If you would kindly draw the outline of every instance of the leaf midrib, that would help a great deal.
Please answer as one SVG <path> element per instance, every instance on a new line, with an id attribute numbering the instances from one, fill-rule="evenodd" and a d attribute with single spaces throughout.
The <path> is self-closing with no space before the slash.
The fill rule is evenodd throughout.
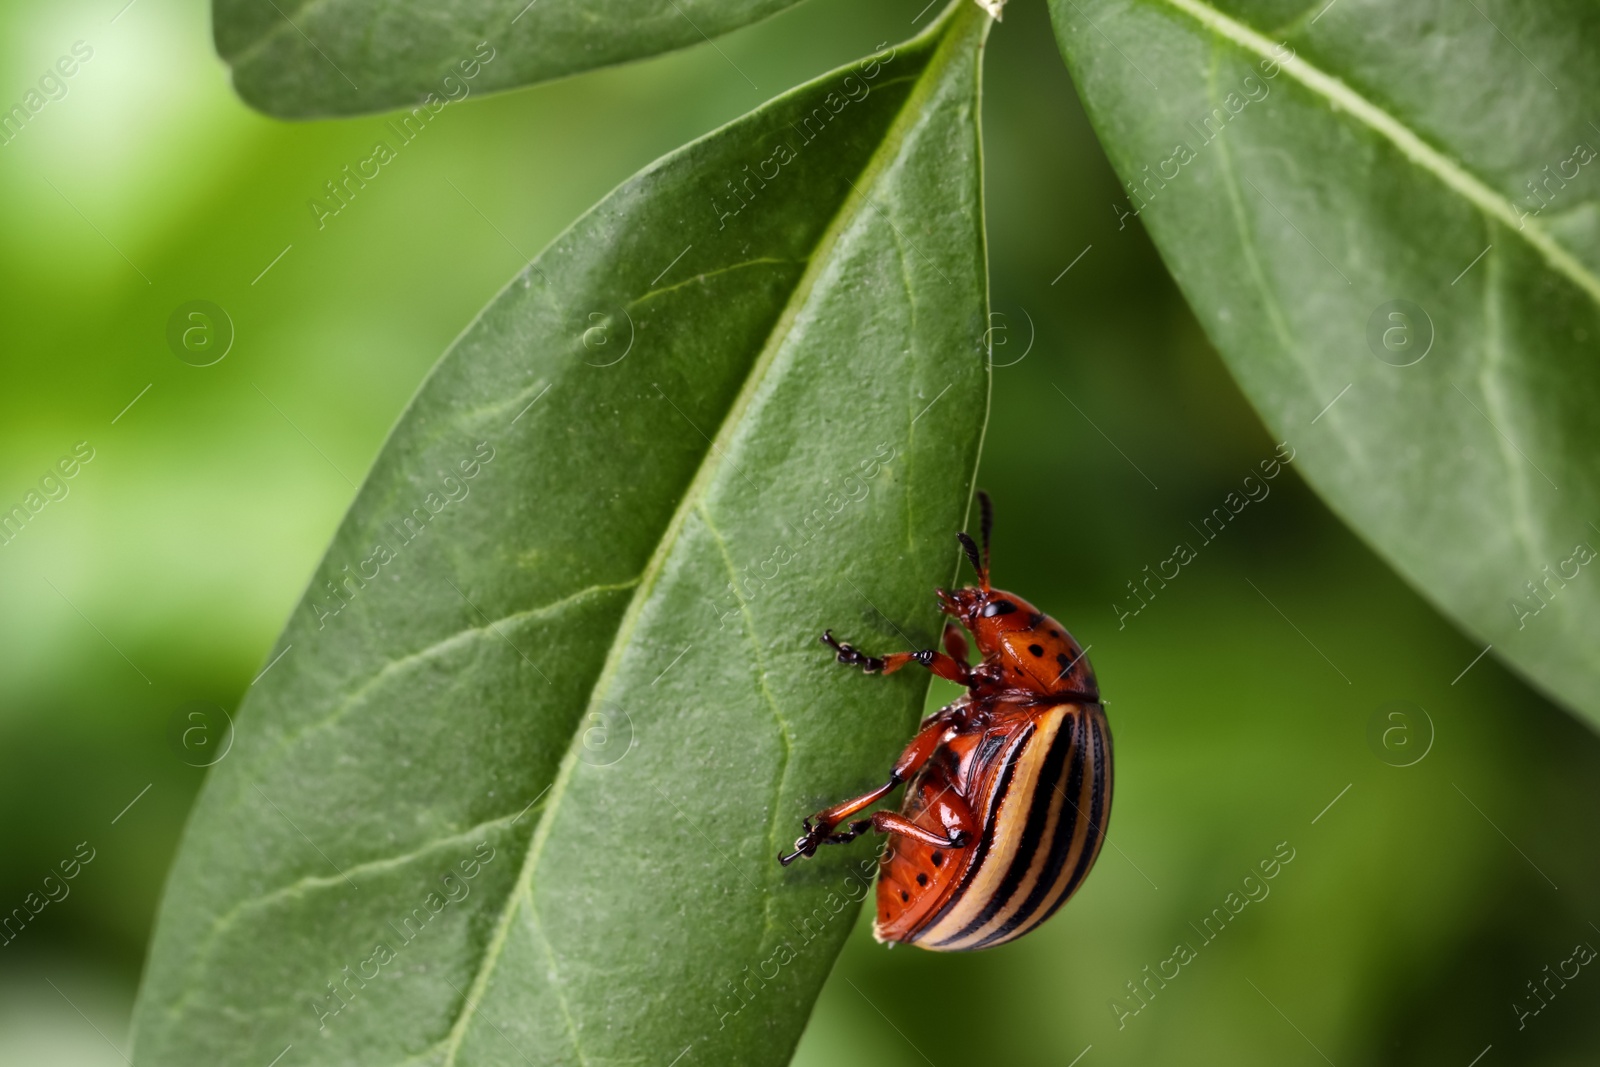
<path id="1" fill-rule="evenodd" d="M 609 688 L 631 636 L 689 516 L 694 512 L 721 466 L 720 458 L 748 409 L 827 264 L 827 253 L 840 239 L 868 201 L 864 191 L 857 197 L 846 194 L 807 258 L 807 266 L 771 330 L 672 517 L 635 590 L 591 692 L 587 708 L 592 712 Z M 509 936 L 512 920 L 524 894 L 532 901 L 533 875 L 577 762 L 576 733 L 568 748 L 538 819 L 516 884 L 508 894 L 474 981 L 462 998 L 462 1007 L 444 1042 L 446 1050 L 443 1067 L 453 1067 L 462 1042 Z M 902 141 L 909 121 L 920 116 L 919 107 L 948 61 L 948 54 L 959 38 L 949 25 L 964 14 L 966 0 L 955 0 L 927 30 L 901 47 L 908 51 L 937 36 L 944 35 L 861 172 L 858 184 L 870 190 Z M 813 90 L 814 81 L 768 103 L 767 108 Z M 723 127 L 700 140 L 715 138 L 729 127 Z M 559 986 L 560 978 L 552 965 L 552 984 Z"/>
<path id="2" fill-rule="evenodd" d="M 1276 54 L 1277 44 L 1254 29 L 1197 0 L 1155 0 L 1190 17 L 1217 36 L 1263 58 L 1271 58 L 1287 74 L 1332 105 L 1341 108 L 1394 145 L 1407 158 L 1486 213 L 1500 221 L 1532 247 L 1556 271 L 1572 281 L 1595 302 L 1600 304 L 1600 279 L 1536 221 L 1520 218 L 1512 204 L 1465 168 L 1428 143 L 1410 127 L 1341 81 L 1295 54 L 1285 59 Z"/>

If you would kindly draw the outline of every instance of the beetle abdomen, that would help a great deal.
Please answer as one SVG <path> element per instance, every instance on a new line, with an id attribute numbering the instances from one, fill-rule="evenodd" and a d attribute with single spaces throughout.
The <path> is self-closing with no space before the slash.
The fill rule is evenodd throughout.
<path id="1" fill-rule="evenodd" d="M 909 838 L 897 838 L 881 858 L 877 886 L 878 909 L 873 934 L 880 941 L 910 942 L 947 900 L 966 884 L 971 867 L 991 848 L 998 805 L 1010 775 L 985 780 L 973 771 L 982 767 L 1016 766 L 1008 755 L 1026 744 L 1034 730 L 1030 724 L 1016 730 L 971 734 L 951 740 L 909 783 L 899 812 L 910 821 L 934 833 L 943 830 L 936 810 L 941 798 L 957 797 L 967 805 L 981 829 L 979 838 L 968 847 L 940 849 Z"/>
<path id="2" fill-rule="evenodd" d="M 902 939 L 932 950 L 956 951 L 990 947 L 1020 936 L 1047 919 L 1072 894 L 1091 869 L 1106 835 L 1111 794 L 1111 759 L 1109 729 L 1099 704 L 1062 704 L 1039 715 L 1032 735 L 1023 746 L 1008 751 L 1007 766 L 974 767 L 972 778 L 995 789 L 993 816 L 960 884 L 936 912 Z"/>

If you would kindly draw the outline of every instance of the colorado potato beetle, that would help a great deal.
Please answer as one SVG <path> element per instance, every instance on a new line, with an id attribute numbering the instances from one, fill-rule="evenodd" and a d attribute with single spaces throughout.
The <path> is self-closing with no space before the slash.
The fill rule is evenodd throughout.
<path id="1" fill-rule="evenodd" d="M 968 692 L 927 719 L 893 766 L 885 785 L 807 817 L 792 852 L 778 857 L 785 866 L 825 844 L 847 843 L 868 830 L 893 836 L 880 861 L 874 934 L 880 942 L 903 942 L 934 950 L 957 951 L 991 947 L 1019 937 L 1047 920 L 1084 881 L 1106 839 L 1112 788 L 1111 738 L 1094 674 L 1081 648 L 1061 624 L 1020 597 L 990 586 L 989 551 L 993 507 L 980 491 L 982 552 L 966 532 L 957 536 L 980 581 L 976 587 L 936 591 L 942 612 L 951 617 L 943 633 L 944 652 L 930 649 L 871 656 L 825 632 L 821 638 L 844 664 L 887 675 L 914 661 L 938 676 L 966 686 Z M 906 790 L 898 813 L 884 810 L 839 827 L 904 783 Z M 982 661 L 970 666 L 963 627 L 972 634 Z"/>

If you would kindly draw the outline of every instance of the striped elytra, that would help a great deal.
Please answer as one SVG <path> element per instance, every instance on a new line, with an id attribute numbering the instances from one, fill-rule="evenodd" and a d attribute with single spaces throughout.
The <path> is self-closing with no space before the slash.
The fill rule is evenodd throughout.
<path id="1" fill-rule="evenodd" d="M 895 837 L 881 860 L 874 933 L 878 940 L 912 943 L 933 950 L 954 951 L 991 947 L 1021 936 L 1047 919 L 1081 884 L 1098 855 L 1107 830 L 1112 784 L 1110 734 L 1099 704 L 1060 704 L 1038 712 L 1030 709 L 1002 717 L 982 734 L 959 736 L 946 745 L 956 764 L 930 762 L 909 785 L 901 814 L 933 831 L 926 800 L 949 788 L 975 800 L 983 830 L 969 849 L 943 850 L 906 837 Z"/>
<path id="2" fill-rule="evenodd" d="M 871 656 L 825 632 L 822 639 L 842 663 L 885 675 L 913 662 L 968 689 L 962 697 L 925 720 L 880 787 L 813 814 L 783 864 L 814 854 L 823 844 L 845 844 L 870 829 L 891 838 L 880 860 L 874 934 L 881 941 L 908 943 L 936 951 L 963 951 L 997 946 L 1033 930 L 1052 915 L 1084 882 L 1106 837 L 1112 792 L 1112 743 L 1095 676 L 1079 645 L 1061 624 L 1014 594 L 992 588 L 989 581 L 990 504 L 981 492 L 983 551 L 965 533 L 957 535 L 980 580 L 976 587 L 937 591 L 941 610 L 950 617 L 942 648 Z M 883 810 L 852 820 L 904 783 L 906 789 L 898 813 Z M 970 664 L 964 627 L 972 636 L 981 660 Z"/>

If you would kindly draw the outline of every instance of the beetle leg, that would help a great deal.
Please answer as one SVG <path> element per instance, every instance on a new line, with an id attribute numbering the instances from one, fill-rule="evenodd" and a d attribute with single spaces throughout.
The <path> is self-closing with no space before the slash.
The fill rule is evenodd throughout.
<path id="1" fill-rule="evenodd" d="M 965 633 L 959 623 L 951 621 L 946 624 L 942 642 L 945 650 L 949 656 L 963 665 L 967 665 L 969 661 L 969 648 Z"/>
<path id="2" fill-rule="evenodd" d="M 917 825 L 898 813 L 881 811 L 874 814 L 870 821 L 872 829 L 881 833 L 902 835 L 936 848 L 952 849 L 964 847 L 974 839 L 976 833 L 960 827 L 948 829 L 945 836 Z"/>
<path id="3" fill-rule="evenodd" d="M 900 780 L 892 775 L 887 783 L 867 793 L 818 812 L 803 820 L 804 833 L 794 842 L 794 852 L 779 855 L 780 864 L 786 866 L 802 856 L 808 857 L 814 855 L 818 847 L 825 843 L 840 843 L 853 839 L 853 833 L 846 836 L 834 834 L 835 828 L 846 819 L 877 802 L 900 784 Z"/>
<path id="4" fill-rule="evenodd" d="M 879 657 L 869 656 L 850 644 L 838 641 L 828 629 L 821 637 L 821 641 L 836 650 L 838 663 L 861 667 L 867 673 L 891 674 L 910 662 L 918 662 L 938 676 L 963 685 L 969 682 L 969 667 L 959 659 L 932 649 L 894 653 Z"/>
<path id="5" fill-rule="evenodd" d="M 891 769 L 889 780 L 881 786 L 867 793 L 822 810 L 803 821 L 804 833 L 796 840 L 793 852 L 778 857 L 785 867 L 801 856 L 812 856 L 823 843 L 845 843 L 865 830 L 871 820 L 858 820 L 845 832 L 836 834 L 835 829 L 839 824 L 880 800 L 923 767 L 942 741 L 949 724 L 940 717 L 921 729 L 908 745 Z"/>
<path id="6" fill-rule="evenodd" d="M 834 638 L 830 630 L 825 630 L 820 640 L 836 651 L 838 662 L 845 665 L 861 666 L 866 673 L 877 673 L 885 670 L 885 659 L 869 656 L 847 643 L 841 642 Z"/>
<path id="7" fill-rule="evenodd" d="M 944 835 L 920 825 L 900 814 L 892 812 L 878 812 L 873 815 L 872 828 L 881 833 L 898 834 L 937 848 L 961 848 L 976 840 L 980 830 L 979 823 L 967 801 L 957 792 L 946 776 L 936 773 L 920 780 L 921 795 L 916 814 L 920 818 L 931 811 L 944 831 Z"/>
<path id="8" fill-rule="evenodd" d="M 845 830 L 832 833 L 825 839 L 825 843 L 847 843 L 874 826 L 873 820 L 869 818 L 851 822 Z"/>

